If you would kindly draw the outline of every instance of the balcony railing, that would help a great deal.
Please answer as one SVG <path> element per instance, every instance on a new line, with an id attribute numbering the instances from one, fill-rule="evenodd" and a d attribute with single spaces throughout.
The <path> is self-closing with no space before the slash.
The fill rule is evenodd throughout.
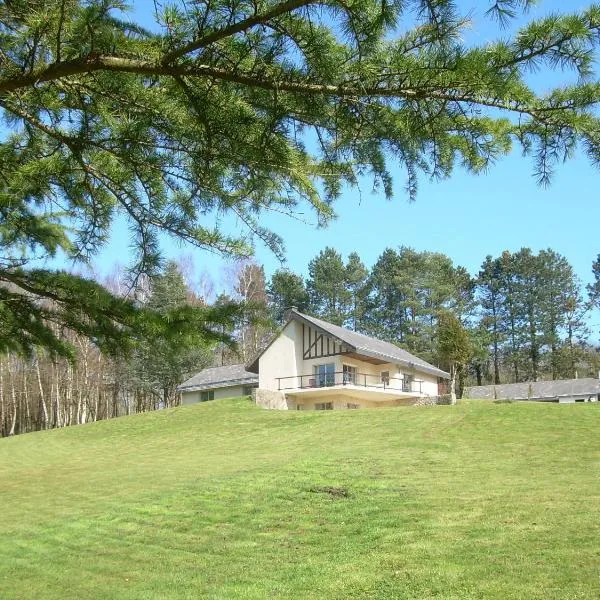
<path id="1" fill-rule="evenodd" d="M 402 378 L 384 377 L 372 374 L 341 372 L 290 376 L 277 378 L 278 382 L 278 389 L 282 391 L 296 389 L 315 389 L 327 387 L 337 387 L 352 386 L 363 387 L 368 389 L 391 390 L 407 393 L 422 393 L 422 380 L 406 380 Z"/>

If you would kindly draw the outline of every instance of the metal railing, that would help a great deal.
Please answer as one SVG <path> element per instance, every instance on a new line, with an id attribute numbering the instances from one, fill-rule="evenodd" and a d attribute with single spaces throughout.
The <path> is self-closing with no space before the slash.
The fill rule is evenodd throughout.
<path id="1" fill-rule="evenodd" d="M 343 371 L 337 372 L 289 376 L 276 378 L 278 382 L 278 390 L 282 391 L 294 389 L 316 389 L 325 387 L 354 386 L 373 389 L 392 390 L 408 393 L 422 393 L 422 380 L 407 380 L 403 378 L 383 377 L 374 374 L 354 373 Z"/>

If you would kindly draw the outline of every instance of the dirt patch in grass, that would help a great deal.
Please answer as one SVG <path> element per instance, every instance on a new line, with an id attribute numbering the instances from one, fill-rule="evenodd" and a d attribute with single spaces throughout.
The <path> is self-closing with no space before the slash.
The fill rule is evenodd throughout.
<path id="1" fill-rule="evenodd" d="M 342 487 L 324 486 L 313 486 L 308 490 L 313 493 L 319 493 L 326 494 L 333 498 L 346 498 L 350 496 L 349 492 L 346 488 Z"/>

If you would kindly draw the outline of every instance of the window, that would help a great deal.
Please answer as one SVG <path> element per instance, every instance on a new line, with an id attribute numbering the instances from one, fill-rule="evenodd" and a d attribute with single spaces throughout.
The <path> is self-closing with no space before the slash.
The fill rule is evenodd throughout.
<path id="1" fill-rule="evenodd" d="M 344 364 L 343 367 L 343 383 L 346 384 L 350 383 L 351 384 L 356 384 L 356 367 Z"/>
<path id="2" fill-rule="evenodd" d="M 360 407 L 360 405 L 355 403 L 347 403 L 347 409 L 359 409 Z"/>
<path id="3" fill-rule="evenodd" d="M 214 390 L 204 390 L 206 391 L 201 391 L 200 400 L 200 401 L 204 402 L 205 401 L 214 400 Z"/>
<path id="4" fill-rule="evenodd" d="M 315 406 L 315 410 L 332 410 L 333 408 L 332 403 L 330 402 L 327 402 L 323 403 L 316 403 Z"/>
<path id="5" fill-rule="evenodd" d="M 413 386 L 414 376 L 412 375 L 404 374 L 404 376 L 402 386 L 402 391 L 406 392 L 410 392 L 413 391 Z"/>
<path id="6" fill-rule="evenodd" d="M 381 374 L 381 381 L 384 385 L 385 386 L 389 386 L 390 382 L 390 372 L 388 371 L 382 371 Z"/>
<path id="7" fill-rule="evenodd" d="M 296 406 L 296 410 L 298 411 L 303 410 L 303 405 L 301 404 L 297 404 Z"/>
<path id="8" fill-rule="evenodd" d="M 335 384 L 335 363 L 326 363 L 328 364 L 316 365 L 314 367 L 314 372 L 316 380 L 316 387 L 322 387 L 331 386 Z"/>

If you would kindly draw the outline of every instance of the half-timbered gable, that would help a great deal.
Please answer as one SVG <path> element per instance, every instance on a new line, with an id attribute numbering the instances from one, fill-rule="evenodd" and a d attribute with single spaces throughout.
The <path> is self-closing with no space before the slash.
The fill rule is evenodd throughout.
<path id="1" fill-rule="evenodd" d="M 322 329 L 302 323 L 302 351 L 304 360 L 331 357 L 349 353 L 353 350 L 347 344 L 335 337 L 326 334 Z"/>

